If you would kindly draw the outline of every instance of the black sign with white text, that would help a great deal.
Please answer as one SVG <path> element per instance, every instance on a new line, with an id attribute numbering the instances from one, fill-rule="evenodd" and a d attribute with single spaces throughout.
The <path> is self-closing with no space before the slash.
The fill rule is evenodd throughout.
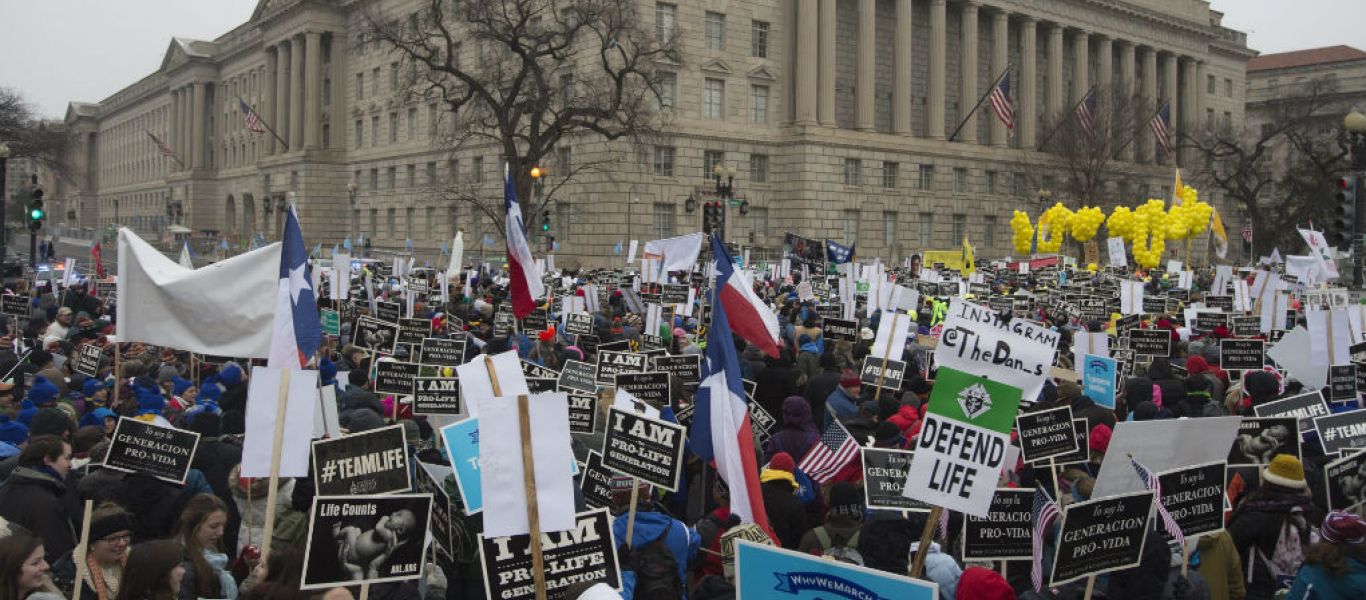
<path id="1" fill-rule="evenodd" d="M 584 362 L 573 360 L 566 360 L 561 369 L 558 380 L 558 387 L 562 390 L 572 390 L 589 393 L 595 392 L 597 388 L 596 371 L 594 366 Z"/>
<path id="2" fill-rule="evenodd" d="M 401 318 L 399 322 L 398 343 L 419 345 L 423 343 L 425 339 L 432 335 L 432 325 L 431 320 L 415 318 Z"/>
<path id="3" fill-rule="evenodd" d="M 73 372 L 85 375 L 88 377 L 96 377 L 103 352 L 101 348 L 92 344 L 84 344 L 79 347 L 79 352 L 72 367 Z"/>
<path id="4" fill-rule="evenodd" d="M 977 518 L 964 513 L 964 558 L 968 560 L 1003 560 L 1026 559 L 1032 557 L 1032 531 L 1031 512 L 1034 493 L 1032 489 L 998 488 L 992 500 L 987 518 Z"/>
<path id="5" fill-rule="evenodd" d="M 440 415 L 464 415 L 465 411 L 461 400 L 458 377 L 415 377 L 413 381 L 413 412 L 417 414 Z"/>
<path id="6" fill-rule="evenodd" d="M 614 589 L 621 589 L 621 578 L 612 531 L 612 517 L 606 508 L 577 513 L 575 528 L 565 531 L 543 533 L 542 556 L 547 600 L 567 600 L 568 587 L 579 582 L 603 583 Z M 530 535 L 517 535 L 504 537 L 480 538 L 482 549 L 480 556 L 484 573 L 486 597 L 504 600 L 528 600 L 537 598 L 532 567 Z"/>
<path id="7" fill-rule="evenodd" d="M 1227 370 L 1252 370 L 1261 369 L 1265 363 L 1264 354 L 1264 342 L 1260 340 L 1248 340 L 1224 339 L 1220 342 L 1220 366 Z"/>
<path id="8" fill-rule="evenodd" d="M 567 333 L 579 335 L 586 334 L 591 334 L 593 329 L 593 317 L 586 313 L 571 313 L 566 317 L 564 326 Z"/>
<path id="9" fill-rule="evenodd" d="M 1024 413 L 1017 416 L 1016 423 L 1022 454 L 1026 462 L 1034 462 L 1073 453 L 1077 448 L 1077 441 L 1072 424 L 1072 412 L 1070 406 L 1063 406 L 1055 409 Z"/>
<path id="10" fill-rule="evenodd" d="M 624 373 L 634 373 L 646 371 L 647 357 L 642 354 L 605 350 L 600 350 L 598 354 L 597 375 L 597 382 L 604 384 L 611 385 L 615 384 L 615 376 Z"/>
<path id="11" fill-rule="evenodd" d="M 1219 531 L 1224 528 L 1225 461 L 1172 469 L 1158 474 L 1162 492 L 1161 503 L 1180 527 L 1182 532 L 1187 539 L 1201 534 Z"/>
<path id="12" fill-rule="evenodd" d="M 1143 330 L 1129 330 L 1129 349 L 1133 350 L 1138 354 L 1143 354 L 1164 358 L 1171 355 L 1171 333 L 1163 329 L 1153 329 Z"/>
<path id="13" fill-rule="evenodd" d="M 1254 337 L 1260 334 L 1261 317 L 1257 315 L 1236 315 L 1232 317 L 1232 323 L 1233 335 L 1241 337 Z"/>
<path id="14" fill-rule="evenodd" d="M 398 323 L 365 317 L 357 319 L 352 337 L 352 343 L 357 347 L 381 353 L 389 354 L 393 353 L 397 339 L 398 331 Z"/>
<path id="15" fill-rule="evenodd" d="M 1301 455 L 1300 448 L 1299 420 L 1292 415 L 1282 417 L 1261 417 L 1245 418 L 1241 420 L 1226 462 L 1230 466 L 1267 465 L 1279 454 L 1289 454 L 1299 459 Z"/>
<path id="16" fill-rule="evenodd" d="M 376 364 L 375 389 L 376 393 L 386 393 L 404 395 L 411 395 L 413 391 L 413 381 L 419 374 L 420 364 L 392 361 L 381 361 Z"/>
<path id="17" fill-rule="evenodd" d="M 27 296 L 9 295 L 0 296 L 0 312 L 13 316 L 24 317 L 30 316 L 31 312 L 31 307 L 30 300 Z"/>
<path id="18" fill-rule="evenodd" d="M 423 365 L 438 366 L 458 366 L 464 363 L 464 358 L 466 342 L 462 334 L 461 339 L 424 338 L 421 343 L 420 361 Z"/>
<path id="19" fill-rule="evenodd" d="M 1352 454 L 1329 463 L 1324 467 L 1325 495 L 1326 504 L 1330 510 L 1348 510 L 1366 503 L 1366 450 Z"/>
<path id="20" fill-rule="evenodd" d="M 432 499 L 431 494 L 396 494 L 361 496 L 315 496 L 310 514 L 310 525 L 305 554 L 301 589 L 315 589 L 346 585 L 420 579 L 424 570 L 423 550 L 429 527 Z"/>
<path id="21" fill-rule="evenodd" d="M 411 486 L 405 432 L 400 424 L 359 433 L 346 435 L 340 438 L 314 441 L 312 448 L 317 494 L 327 496 L 346 496 L 384 494 L 409 490 Z"/>
<path id="22" fill-rule="evenodd" d="M 1313 418 L 1314 425 L 1318 432 L 1325 453 L 1330 454 L 1344 450 L 1358 448 L 1366 448 L 1366 408 L 1351 411 Z"/>
<path id="23" fill-rule="evenodd" d="M 903 496 L 902 494 L 914 452 L 909 450 L 883 449 L 868 447 L 861 448 L 864 479 L 865 502 L 867 507 L 872 509 L 928 511 L 931 507 L 926 503 Z"/>
<path id="24" fill-rule="evenodd" d="M 580 489 L 587 506 L 593 508 L 611 508 L 613 501 L 613 489 L 611 484 L 613 476 L 612 471 L 602 466 L 601 454 L 595 450 L 590 450 L 580 480 Z"/>
<path id="25" fill-rule="evenodd" d="M 670 373 L 675 376 L 686 389 L 695 389 L 701 382 L 701 355 L 681 355 L 679 356 L 653 356 L 650 360 L 653 370 Z"/>
<path id="26" fill-rule="evenodd" d="M 597 396 L 592 393 L 587 393 L 574 390 L 564 390 L 568 398 L 570 432 L 575 433 L 593 433 L 596 428 L 597 417 L 599 413 L 597 409 Z"/>
<path id="27" fill-rule="evenodd" d="M 1352 400 L 1357 397 L 1357 366 L 1351 363 L 1343 365 L 1333 365 L 1329 367 L 1328 374 L 1329 400 L 1334 402 Z"/>
<path id="28" fill-rule="evenodd" d="M 375 318 L 385 322 L 397 324 L 402 315 L 402 306 L 397 302 L 392 302 L 380 301 L 375 303 L 376 311 Z"/>
<path id="29" fill-rule="evenodd" d="M 1299 427 L 1301 432 L 1309 430 L 1313 427 L 1313 418 L 1330 414 L 1330 411 L 1319 390 L 1253 406 L 1254 414 L 1259 417 L 1293 416 L 1299 419 Z"/>
<path id="30" fill-rule="evenodd" d="M 611 407 L 608 414 L 608 425 L 603 443 L 602 457 L 604 466 L 620 473 L 635 477 L 669 491 L 675 491 L 683 464 L 682 457 L 684 446 L 685 429 L 679 425 Z"/>
<path id="31" fill-rule="evenodd" d="M 103 466 L 117 470 L 144 474 L 178 484 L 183 484 L 193 461 L 200 435 L 190 431 L 165 427 L 123 416 L 118 421 Z"/>
<path id="32" fill-rule="evenodd" d="M 656 408 L 662 408 L 669 405 L 670 374 L 662 372 L 641 372 L 639 373 L 623 373 L 615 376 L 615 385 L 617 389 L 626 391 L 639 400 L 643 401 Z"/>
<path id="33" fill-rule="evenodd" d="M 1068 505 L 1063 510 L 1054 563 L 1048 585 L 1054 587 L 1088 576 L 1134 567 L 1140 563 L 1154 495 L 1149 490 L 1106 497 Z"/>
<path id="34" fill-rule="evenodd" d="M 897 390 L 901 388 L 906 366 L 903 361 L 888 360 L 884 363 L 882 359 L 871 356 L 865 356 L 860 373 L 861 382 L 868 385 L 872 385 L 892 390 Z"/>
<path id="35" fill-rule="evenodd" d="M 859 333 L 858 321 L 854 320 L 849 320 L 830 318 L 824 318 L 822 324 L 824 337 L 831 340 L 857 342 Z"/>

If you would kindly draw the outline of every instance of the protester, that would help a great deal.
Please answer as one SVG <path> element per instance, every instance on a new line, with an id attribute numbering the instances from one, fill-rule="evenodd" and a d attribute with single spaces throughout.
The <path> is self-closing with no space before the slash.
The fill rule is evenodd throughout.
<path id="1" fill-rule="evenodd" d="M 760 473 L 761 486 L 764 505 L 770 514 L 770 522 L 781 546 L 790 549 L 797 549 L 802 536 L 807 530 L 805 511 L 801 503 L 794 494 L 799 488 L 794 475 L 795 465 L 792 456 L 785 452 L 779 452 L 774 455 L 767 468 L 762 469 Z"/>
<path id="2" fill-rule="evenodd" d="M 197 597 L 233 599 L 237 597 L 237 583 L 228 571 L 228 556 L 219 549 L 227 519 L 227 506 L 216 496 L 204 494 L 192 497 L 181 516 L 178 531 L 178 538 L 184 546 L 184 574 L 179 593 L 180 600 L 192 600 Z"/>
<path id="3" fill-rule="evenodd" d="M 136 545 L 130 550 L 125 566 L 126 575 L 121 583 L 121 588 L 116 600 L 175 600 L 182 597 L 182 579 L 186 576 L 187 568 L 183 563 L 183 551 L 180 544 L 171 540 L 157 540 Z"/>
<path id="4" fill-rule="evenodd" d="M 47 553 L 41 538 L 24 531 L 14 531 L 0 540 L 0 592 L 5 598 L 41 600 L 65 600 L 51 580 L 49 563 L 44 558 Z"/>
<path id="5" fill-rule="evenodd" d="M 22 526 L 43 540 L 48 564 L 52 563 L 75 547 L 77 540 L 75 525 L 78 521 L 68 509 L 66 479 L 71 463 L 71 445 L 59 437 L 51 435 L 42 435 L 29 440 L 23 451 L 18 456 L 17 467 L 0 488 L 0 516 L 14 525 Z"/>
<path id="6" fill-rule="evenodd" d="M 54 578 L 63 588 L 72 589 L 77 582 L 77 572 L 83 597 L 104 600 L 115 598 L 119 594 L 133 529 L 132 516 L 116 505 L 104 504 L 92 512 L 89 534 L 89 548 L 84 569 L 77 569 L 75 552 L 66 554 L 53 565 Z"/>
<path id="7" fill-rule="evenodd" d="M 1323 520 L 1319 541 L 1306 547 L 1303 565 L 1298 572 L 1285 598 L 1314 598 L 1320 600 L 1347 600 L 1361 597 L 1366 590 L 1366 522 L 1360 515 L 1344 512 L 1332 512 Z"/>
<path id="8" fill-rule="evenodd" d="M 1290 454 L 1278 454 L 1262 471 L 1262 485 L 1236 505 L 1227 523 L 1227 529 L 1237 549 L 1245 572 L 1246 596 L 1249 600 L 1270 599 L 1281 587 L 1281 582 L 1294 576 L 1304 560 L 1304 545 L 1310 541 L 1309 523 L 1314 522 L 1317 509 L 1312 505 L 1300 460 Z"/>

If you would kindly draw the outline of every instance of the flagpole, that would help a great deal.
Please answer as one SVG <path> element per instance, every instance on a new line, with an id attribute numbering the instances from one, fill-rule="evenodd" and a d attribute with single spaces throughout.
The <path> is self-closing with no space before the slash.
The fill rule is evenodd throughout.
<path id="1" fill-rule="evenodd" d="M 285 151 L 289 151 L 289 144 L 280 136 L 251 104 L 246 102 L 239 95 L 239 101 L 248 106 L 252 112 L 256 114 L 259 123 L 266 128 L 273 137 L 282 144 Z"/>
<path id="2" fill-rule="evenodd" d="M 1072 109 L 1067 112 L 1065 117 L 1052 128 L 1049 133 L 1039 145 L 1036 149 L 1043 150 L 1062 126 L 1069 122 L 1076 113 L 1076 109 L 1084 103 L 1094 90 L 1094 86 L 1088 88 L 1087 93 L 1083 95 L 1081 100 L 1073 105 Z"/>
<path id="3" fill-rule="evenodd" d="M 148 130 L 143 130 L 158 146 L 159 152 L 164 143 Z M 183 162 L 172 149 L 169 156 L 178 163 L 178 164 L 182 169 L 186 168 Z"/>
<path id="4" fill-rule="evenodd" d="M 1001 81 L 1009 73 L 1011 66 L 1008 64 L 998 77 L 993 81 L 992 85 L 988 88 L 986 93 L 982 95 L 969 113 L 963 119 L 958 125 L 947 140 L 953 142 L 966 124 L 980 108 L 987 98 L 994 92 Z"/>

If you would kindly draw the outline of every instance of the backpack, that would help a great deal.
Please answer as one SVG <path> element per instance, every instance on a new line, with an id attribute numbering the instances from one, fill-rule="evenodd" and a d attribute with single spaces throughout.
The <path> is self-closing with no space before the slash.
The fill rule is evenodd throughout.
<path id="1" fill-rule="evenodd" d="M 635 580 L 632 597 L 652 600 L 656 599 L 667 600 L 683 598 L 684 589 L 679 574 L 677 559 L 665 543 L 666 538 L 672 529 L 672 523 L 659 536 L 649 543 L 633 548 L 619 548 L 619 555 L 623 557 L 622 570 L 635 572 Z"/>
<path id="2" fill-rule="evenodd" d="M 826 527 L 822 526 L 812 530 L 819 545 L 819 556 L 828 556 L 838 561 L 854 564 L 861 566 L 864 564 L 861 554 L 857 549 L 861 531 L 856 531 L 853 535 L 836 545 Z"/>
<path id="3" fill-rule="evenodd" d="M 1255 560 L 1266 568 L 1270 576 L 1280 588 L 1288 587 L 1304 561 L 1304 547 L 1302 533 L 1307 531 L 1307 522 L 1302 508 L 1297 506 L 1291 509 L 1281 523 L 1280 530 L 1272 554 L 1268 556 L 1255 546 L 1249 550 L 1255 555 Z M 1248 582 L 1252 579 L 1253 569 L 1248 569 Z"/>

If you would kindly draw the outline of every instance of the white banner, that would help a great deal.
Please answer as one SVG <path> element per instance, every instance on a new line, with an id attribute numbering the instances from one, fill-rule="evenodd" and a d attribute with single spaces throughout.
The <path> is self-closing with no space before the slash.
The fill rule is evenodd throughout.
<path id="1" fill-rule="evenodd" d="M 999 321 L 996 313 L 987 307 L 952 297 L 943 326 L 943 333 L 934 355 L 937 365 L 979 374 L 1022 390 L 1024 400 L 1031 402 L 1036 399 L 1053 364 L 1060 335 L 1042 326 L 1020 319 L 1014 319 L 1007 323 Z"/>

